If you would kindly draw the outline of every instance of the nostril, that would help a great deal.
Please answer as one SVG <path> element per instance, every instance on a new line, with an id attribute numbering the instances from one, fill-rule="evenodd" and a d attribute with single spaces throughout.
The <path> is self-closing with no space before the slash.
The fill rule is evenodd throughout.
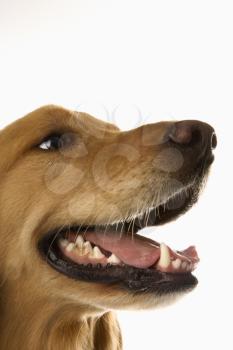
<path id="1" fill-rule="evenodd" d="M 215 133 L 216 132 L 213 132 L 211 138 L 211 149 L 214 150 L 217 146 L 217 137 Z"/>
<path id="2" fill-rule="evenodd" d="M 171 139 L 174 143 L 186 145 L 190 143 L 192 140 L 192 130 L 190 126 L 188 125 L 182 125 L 178 123 L 176 123 L 173 127 L 169 135 L 170 141 Z"/>

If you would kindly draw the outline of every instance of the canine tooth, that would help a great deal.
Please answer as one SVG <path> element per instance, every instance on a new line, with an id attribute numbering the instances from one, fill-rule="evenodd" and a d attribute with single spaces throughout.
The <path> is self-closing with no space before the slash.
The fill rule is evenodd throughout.
<path id="1" fill-rule="evenodd" d="M 75 244 L 73 243 L 69 243 L 66 248 L 67 251 L 70 252 L 75 248 Z"/>
<path id="2" fill-rule="evenodd" d="M 102 253 L 98 247 L 96 245 L 93 249 L 93 252 L 92 257 L 95 258 L 99 259 L 105 257 L 104 253 L 103 255 Z"/>
<path id="3" fill-rule="evenodd" d="M 181 264 L 181 260 L 179 259 L 177 259 L 172 262 L 172 266 L 176 269 L 180 269 L 179 268 Z"/>
<path id="4" fill-rule="evenodd" d="M 170 255 L 168 247 L 163 243 L 161 243 L 160 248 L 160 258 L 158 264 L 161 268 L 167 268 L 170 264 L 171 258 L 170 260 Z"/>
<path id="5" fill-rule="evenodd" d="M 59 242 L 62 247 L 65 248 L 67 247 L 69 243 L 68 240 L 64 239 L 60 239 Z"/>
<path id="6" fill-rule="evenodd" d="M 112 254 L 107 260 L 108 263 L 113 264 L 118 264 L 122 261 L 114 254 Z"/>
<path id="7" fill-rule="evenodd" d="M 79 235 L 76 240 L 75 244 L 80 248 L 82 248 L 83 244 L 84 244 L 84 240 L 82 236 L 80 235 Z"/>

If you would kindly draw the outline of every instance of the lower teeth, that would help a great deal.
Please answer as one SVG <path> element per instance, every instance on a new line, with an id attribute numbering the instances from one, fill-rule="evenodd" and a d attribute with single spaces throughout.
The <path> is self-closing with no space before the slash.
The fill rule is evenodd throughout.
<path id="1" fill-rule="evenodd" d="M 70 253 L 75 254 L 76 257 L 85 258 L 89 260 L 94 260 L 90 263 L 100 264 L 100 262 L 96 262 L 101 260 L 101 264 L 102 266 L 106 266 L 107 264 L 114 265 L 124 265 L 124 263 L 113 253 L 108 257 L 104 255 L 100 248 L 97 246 L 92 247 L 91 242 L 85 241 L 81 235 L 79 235 L 75 242 L 70 242 L 66 239 L 60 239 L 59 242 L 60 247 L 66 251 L 69 255 Z M 190 261 L 183 261 L 179 258 L 175 259 L 171 257 L 169 249 L 164 243 L 161 243 L 160 248 L 160 257 L 158 261 L 152 268 L 165 272 L 183 273 L 194 270 L 195 265 Z"/>
<path id="2" fill-rule="evenodd" d="M 114 265 L 122 263 L 120 259 L 114 254 L 112 253 L 108 258 L 103 254 L 98 246 L 94 246 L 93 249 L 91 243 L 88 241 L 84 241 L 82 237 L 78 235 L 78 237 L 75 242 L 75 243 L 69 241 L 65 239 L 60 239 L 59 242 L 60 246 L 65 249 L 68 253 L 72 252 L 76 254 L 77 256 L 82 257 L 84 256 L 90 259 L 94 259 L 96 260 L 105 258 L 109 264 L 114 264 Z"/>

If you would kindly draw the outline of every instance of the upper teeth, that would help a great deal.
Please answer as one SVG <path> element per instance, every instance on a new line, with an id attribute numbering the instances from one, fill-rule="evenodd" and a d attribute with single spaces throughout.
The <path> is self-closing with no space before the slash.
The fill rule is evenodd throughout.
<path id="1" fill-rule="evenodd" d="M 170 257 L 169 248 L 163 243 L 161 243 L 160 248 L 160 258 L 158 262 L 158 266 L 162 268 L 167 268 L 170 264 L 171 260 Z"/>

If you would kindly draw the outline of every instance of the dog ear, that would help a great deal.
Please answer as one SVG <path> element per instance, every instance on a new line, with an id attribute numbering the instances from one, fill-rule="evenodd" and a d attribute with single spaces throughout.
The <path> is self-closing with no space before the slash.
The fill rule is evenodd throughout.
<path id="1" fill-rule="evenodd" d="M 96 323 L 95 328 L 94 349 L 97 350 L 109 349 L 116 350 L 122 350 L 122 339 L 120 327 L 117 319 L 114 313 L 110 312 L 108 312 L 99 318 Z"/>

